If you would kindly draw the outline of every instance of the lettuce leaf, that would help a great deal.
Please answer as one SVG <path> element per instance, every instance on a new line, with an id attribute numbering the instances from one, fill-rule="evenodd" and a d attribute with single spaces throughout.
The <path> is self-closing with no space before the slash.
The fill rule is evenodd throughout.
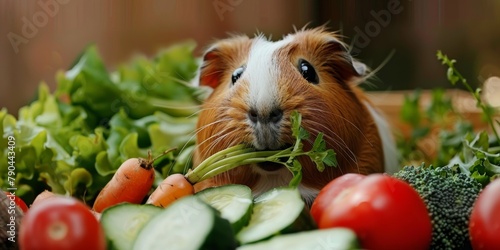
<path id="1" fill-rule="evenodd" d="M 38 193 L 48 189 L 56 193 L 72 195 L 91 204 L 98 193 L 110 179 L 115 171 L 126 159 L 134 157 L 147 157 L 149 151 L 155 156 L 171 148 L 179 148 L 174 154 L 169 154 L 156 162 L 155 167 L 158 173 L 169 174 L 177 156 L 182 153 L 182 163 L 187 167 L 179 171 L 190 168 L 190 156 L 193 150 L 195 125 L 200 104 L 206 94 L 205 90 L 190 85 L 188 81 L 193 78 L 198 65 L 192 53 L 196 45 L 190 41 L 174 45 L 159 52 L 154 58 L 136 57 L 126 64 L 117 66 L 116 71 L 108 71 L 95 46 L 91 45 L 78 57 L 72 68 L 65 72 L 58 72 L 56 76 L 57 86 L 52 95 L 44 82 L 39 85 L 37 100 L 19 109 L 17 119 L 5 109 L 0 109 L 0 156 L 5 160 L 11 150 L 15 155 L 15 184 L 8 183 L 8 161 L 0 161 L 0 186 L 5 189 L 12 186 L 18 188 L 17 194 L 30 204 Z M 15 146 L 9 148 L 9 139 L 15 138 Z"/>

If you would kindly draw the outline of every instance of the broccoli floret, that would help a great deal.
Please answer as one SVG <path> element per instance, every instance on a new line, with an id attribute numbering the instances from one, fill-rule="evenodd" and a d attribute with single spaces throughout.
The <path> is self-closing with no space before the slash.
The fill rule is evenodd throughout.
<path id="1" fill-rule="evenodd" d="M 465 173 L 461 173 L 454 167 L 444 166 L 446 167 L 419 166 L 421 167 L 406 166 L 394 175 L 396 177 L 409 183 L 420 195 L 426 203 L 432 222 L 433 229 L 432 236 L 431 249 L 465 249 L 469 244 L 468 222 L 472 209 L 473 205 L 482 188 L 482 185 Z"/>

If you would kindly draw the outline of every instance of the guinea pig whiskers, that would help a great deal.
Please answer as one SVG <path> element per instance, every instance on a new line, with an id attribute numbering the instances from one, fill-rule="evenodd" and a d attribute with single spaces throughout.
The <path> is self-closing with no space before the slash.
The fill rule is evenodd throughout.
<path id="1" fill-rule="evenodd" d="M 226 121 L 231 121 L 231 119 L 229 118 L 223 118 L 225 119 L 220 119 L 210 123 L 204 125 L 198 128 L 193 132 L 196 134 L 197 134 L 203 130 L 204 130 L 219 123 L 228 122 Z"/>
<path id="2" fill-rule="evenodd" d="M 198 115 L 203 112 L 206 111 L 214 110 L 219 111 L 223 111 L 228 108 L 220 106 L 207 107 L 203 107 L 204 106 L 199 105 L 202 107 L 204 108 L 200 108 L 199 110 L 192 114 L 193 115 Z"/>
<path id="3" fill-rule="evenodd" d="M 333 142 L 335 142 L 337 146 L 341 147 L 342 148 L 348 148 L 348 146 L 342 138 L 334 131 L 329 127 L 323 124 L 313 120 L 305 122 L 307 123 L 311 123 L 312 126 L 309 126 L 312 131 L 316 133 L 322 132 L 326 138 Z M 318 127 L 318 130 L 313 128 Z M 331 136 L 335 136 L 337 138 L 335 138 Z"/>
<path id="4" fill-rule="evenodd" d="M 221 119 L 205 125 L 199 128 L 195 131 L 193 136 L 195 136 L 203 130 L 208 129 L 209 127 L 217 125 L 219 123 L 230 121 L 230 119 L 228 118 L 226 119 Z M 224 133 L 229 129 L 225 128 L 227 129 L 219 131 L 217 133 L 207 138 L 203 141 L 198 143 L 199 146 L 211 140 L 215 137 L 220 136 L 220 134 Z"/>
<path id="5" fill-rule="evenodd" d="M 198 144 L 201 145 L 205 143 L 210 142 L 210 145 L 207 146 L 205 150 L 207 152 L 201 152 L 204 153 L 204 154 L 212 151 L 217 145 L 219 143 L 231 134 L 233 132 L 230 130 L 231 129 L 226 127 L 226 128 L 221 130 L 207 138 L 203 141 Z"/>
<path id="6" fill-rule="evenodd" d="M 233 127 L 226 126 L 215 134 L 211 136 L 201 143 L 205 143 L 208 140 L 210 140 L 210 145 L 207 146 L 204 152 L 201 153 L 205 154 L 211 152 L 213 153 L 215 147 L 216 148 L 227 148 L 235 145 L 239 142 L 238 141 L 226 138 L 241 138 L 241 131 L 238 130 Z"/>
<path id="7" fill-rule="evenodd" d="M 222 142 L 224 143 L 222 146 L 222 148 L 227 148 L 229 145 L 229 140 L 226 140 L 226 137 L 228 137 L 234 132 L 229 129 L 221 130 L 223 131 L 230 131 L 221 135 L 220 133 L 214 134 L 215 137 L 217 137 L 216 139 L 212 141 L 210 146 L 209 146 L 207 150 L 210 152 L 215 150 L 212 149 L 216 148 L 216 146 Z"/>
<path id="8" fill-rule="evenodd" d="M 316 133 L 323 132 L 325 138 L 329 141 L 331 141 L 337 145 L 344 155 L 348 155 L 350 159 L 351 160 L 356 163 L 357 161 L 355 154 L 350 149 L 346 142 L 335 132 L 333 131 L 329 128 L 324 125 L 319 123 L 315 123 L 318 127 L 322 127 L 325 129 L 310 129 Z"/>
<path id="9" fill-rule="evenodd" d="M 201 132 L 203 130 L 215 125 L 219 123 L 222 123 L 230 120 L 232 119 L 229 118 L 225 119 L 221 119 L 210 123 L 200 127 L 191 132 L 190 131 L 190 136 L 186 143 L 182 146 L 179 152 L 181 152 L 188 147 L 190 140 L 191 142 L 193 138 L 197 136 L 197 134 Z M 186 162 L 185 170 L 191 162 L 193 162 L 193 156 L 192 154 Z M 208 138 L 202 142 L 198 143 L 201 144 L 206 143 L 209 138 Z M 206 108 L 195 113 L 198 113 L 204 110 L 209 110 Z"/>
<path id="10" fill-rule="evenodd" d="M 226 119 L 222 119 L 212 122 L 201 127 L 200 127 L 193 132 L 194 135 L 192 136 L 195 136 L 202 131 L 209 128 L 209 127 L 217 125 L 219 123 L 221 123 L 226 122 L 231 120 L 228 118 Z"/>
<path id="11" fill-rule="evenodd" d="M 373 145 L 371 141 L 366 137 L 362 130 L 351 121 L 344 117 L 338 114 L 331 113 L 327 113 L 330 115 L 336 116 L 337 117 L 345 121 L 351 125 L 352 125 L 353 129 L 354 127 L 366 141 L 369 145 L 373 147 Z M 312 110 L 320 112 L 326 114 L 326 112 L 322 110 L 318 109 L 310 109 Z"/>
<path id="12" fill-rule="evenodd" d="M 222 123 L 222 122 L 230 120 L 229 118 L 227 119 L 226 119 L 215 121 L 211 123 L 205 125 L 198 128 L 189 134 L 191 134 L 191 135 L 188 141 L 188 142 L 192 140 L 193 138 L 197 136 L 197 134 L 201 132 L 202 130 L 206 129 L 211 126 L 216 125 L 218 123 Z M 184 149 L 187 145 L 187 142 L 183 147 Z M 202 141 L 201 143 L 203 143 Z"/>
<path id="13" fill-rule="evenodd" d="M 217 123 L 224 122 L 222 121 L 217 121 L 212 123 L 211 123 L 196 129 L 188 134 L 190 135 L 190 136 L 186 143 L 182 146 L 179 152 L 182 152 L 189 144 L 192 140 L 199 132 L 208 127 Z"/>
<path id="14" fill-rule="evenodd" d="M 197 116 L 202 112 L 209 110 L 215 110 L 221 108 L 219 107 L 215 107 L 211 108 L 201 108 L 197 111 L 187 117 Z"/>
<path id="15" fill-rule="evenodd" d="M 195 129 L 195 130 L 189 133 L 192 134 L 192 135 L 190 139 L 195 136 L 200 132 L 203 130 L 208 128 L 209 127 L 216 125 L 217 123 L 221 123 L 225 121 L 229 121 L 231 119 L 229 118 L 226 119 L 223 119 L 212 122 L 204 125 Z"/>
<path id="16" fill-rule="evenodd" d="M 358 161 L 356 156 L 354 153 L 348 146 L 342 138 L 341 138 L 334 132 L 329 129 L 325 126 L 321 124 L 317 123 L 314 123 L 318 126 L 326 127 L 325 128 L 326 130 L 330 130 L 328 133 L 317 129 L 311 128 L 310 131 L 316 133 L 322 132 L 324 133 L 324 137 L 329 141 L 330 141 L 340 148 L 336 149 L 340 154 L 341 152 L 343 156 L 353 162 L 357 167 L 359 169 Z M 337 139 L 336 139 L 331 136 L 332 134 L 339 138 Z M 312 139 L 308 140 L 312 143 Z M 342 170 L 341 168 L 338 169 Z"/>
<path id="17" fill-rule="evenodd" d="M 359 166 L 357 157 L 356 155 L 350 148 L 346 143 L 336 132 L 331 130 L 332 129 L 328 127 L 323 124 L 320 123 L 315 121 L 307 121 L 313 124 L 310 126 L 309 130 L 314 133 L 318 133 L 320 132 L 324 133 L 324 136 L 326 140 L 331 142 L 339 148 L 335 149 L 339 153 L 341 153 L 341 157 L 345 158 L 351 161 L 355 164 L 357 169 L 359 170 Z M 338 169 L 342 170 L 341 168 Z"/>

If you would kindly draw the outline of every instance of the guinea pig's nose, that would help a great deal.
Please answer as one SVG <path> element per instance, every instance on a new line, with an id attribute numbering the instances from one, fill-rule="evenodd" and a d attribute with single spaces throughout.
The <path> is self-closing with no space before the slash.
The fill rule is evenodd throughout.
<path id="1" fill-rule="evenodd" d="M 248 116 L 251 122 L 256 123 L 277 123 L 281 120 L 283 116 L 283 112 L 280 108 L 276 108 L 272 109 L 268 112 L 259 112 L 259 110 L 252 108 L 248 111 Z"/>

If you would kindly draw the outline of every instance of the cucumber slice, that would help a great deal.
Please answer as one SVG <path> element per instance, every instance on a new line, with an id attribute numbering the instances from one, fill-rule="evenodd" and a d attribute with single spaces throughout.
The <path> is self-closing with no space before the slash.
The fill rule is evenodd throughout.
<path id="1" fill-rule="evenodd" d="M 196 194 L 199 198 L 216 209 L 221 212 L 221 217 L 227 219 L 232 225 L 234 232 L 237 232 L 249 223 L 252 211 L 253 203 L 253 198 L 251 189 L 248 186 L 233 184 L 223 186 L 208 188 Z"/>
<path id="2" fill-rule="evenodd" d="M 158 214 L 164 209 L 151 205 L 142 205 L 127 203 L 123 203 L 113 206 L 105 210 L 102 214 L 100 222 L 103 227 L 106 237 L 110 243 L 110 249 L 123 250 L 127 250 L 132 249 L 132 245 L 138 233 L 149 220 Z"/>
<path id="3" fill-rule="evenodd" d="M 230 223 L 225 219 L 221 218 L 218 211 L 202 201 L 197 196 L 188 196 L 178 200 L 173 203 L 148 223 L 144 227 L 138 235 L 134 244 L 133 249 L 141 250 L 146 249 L 150 250 L 163 249 L 194 250 L 199 249 L 235 249 L 237 245 Z"/>
<path id="4" fill-rule="evenodd" d="M 316 225 L 309 212 L 297 189 L 283 188 L 277 188 L 266 192 L 255 199 L 253 211 L 249 224 L 240 231 L 235 238 L 242 244 L 246 244 L 264 240 L 278 234 L 294 233 L 295 232 L 309 230 L 317 228 Z"/>
<path id="5" fill-rule="evenodd" d="M 296 233 L 276 236 L 268 240 L 239 247 L 238 250 L 262 250 L 275 249 L 298 250 L 323 249 L 348 250 L 362 249 L 356 235 L 352 230 L 345 228 L 331 228 L 329 229 L 315 230 Z"/>

